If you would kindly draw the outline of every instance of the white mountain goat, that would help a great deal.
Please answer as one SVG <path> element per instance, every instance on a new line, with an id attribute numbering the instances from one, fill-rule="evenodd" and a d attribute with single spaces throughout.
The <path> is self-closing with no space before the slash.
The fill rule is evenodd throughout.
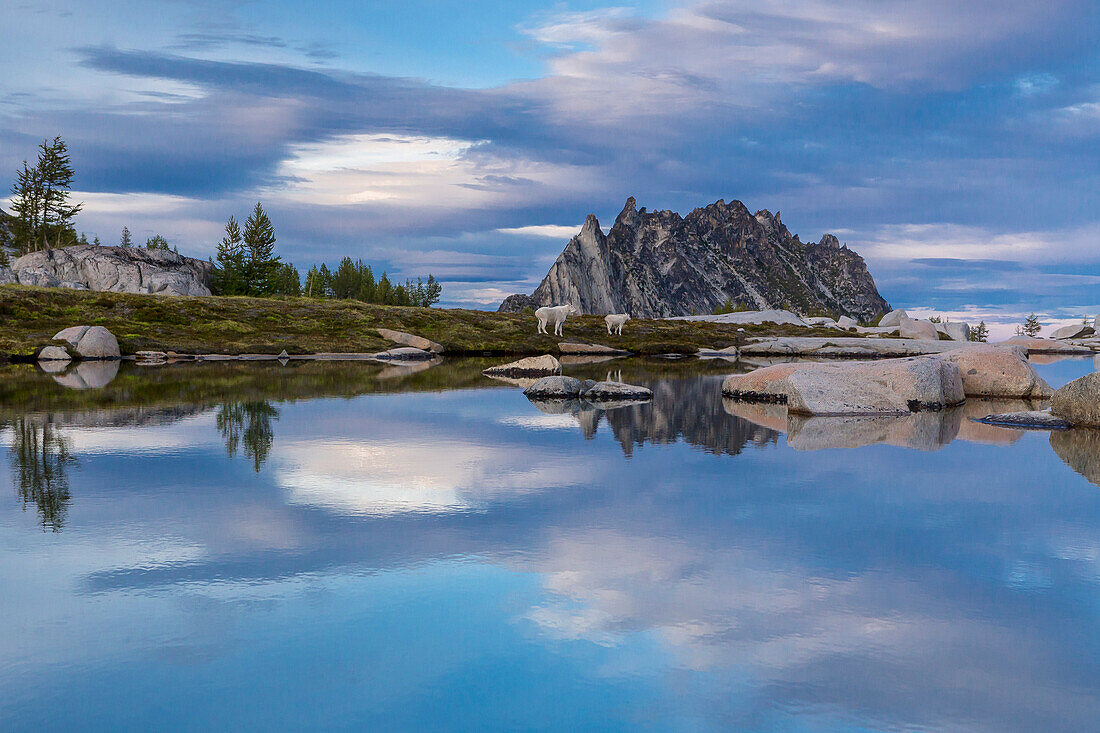
<path id="1" fill-rule="evenodd" d="M 608 314 L 604 318 L 608 333 L 612 335 L 616 334 L 621 336 L 623 327 L 626 321 L 630 320 L 630 314 Z"/>
<path id="2" fill-rule="evenodd" d="M 549 307 L 540 307 L 535 312 L 538 322 L 537 333 L 547 334 L 546 327 L 548 323 L 552 323 L 554 328 L 554 335 L 562 336 L 562 326 L 568 315 L 578 313 L 577 309 L 571 304 Z"/>

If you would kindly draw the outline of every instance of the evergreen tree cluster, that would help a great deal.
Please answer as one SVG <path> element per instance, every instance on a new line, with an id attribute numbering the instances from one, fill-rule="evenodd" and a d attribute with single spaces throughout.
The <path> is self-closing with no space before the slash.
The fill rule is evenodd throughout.
<path id="1" fill-rule="evenodd" d="M 418 277 L 416 281 L 407 280 L 402 284 L 392 282 L 385 272 L 376 278 L 372 268 L 361 260 L 354 260 L 345 256 L 335 271 L 330 271 L 326 264 L 312 267 L 307 274 L 303 295 L 316 298 L 353 299 L 369 303 L 400 306 L 431 307 L 441 298 L 442 287 L 432 274 L 425 281 Z"/>
<path id="2" fill-rule="evenodd" d="M 67 246 L 78 242 L 72 221 L 82 208 L 82 204 L 71 204 L 70 198 L 74 172 L 66 144 L 59 136 L 51 140 L 43 140 L 38 149 L 38 161 L 31 167 L 25 159 L 11 188 L 11 237 L 14 248 L 21 254 L 48 248 Z"/>
<path id="3" fill-rule="evenodd" d="M 1023 324 L 1016 327 L 1016 334 L 1032 337 L 1036 337 L 1040 332 L 1042 327 L 1037 315 L 1033 313 L 1027 316 Z"/>
<path id="4" fill-rule="evenodd" d="M 274 254 L 274 246 L 277 241 L 273 224 L 259 201 L 246 221 L 243 232 L 235 217 L 231 216 L 226 224 L 224 237 L 218 246 L 213 275 L 214 293 L 221 295 L 267 296 L 272 295 L 300 295 L 300 277 L 295 267 Z"/>

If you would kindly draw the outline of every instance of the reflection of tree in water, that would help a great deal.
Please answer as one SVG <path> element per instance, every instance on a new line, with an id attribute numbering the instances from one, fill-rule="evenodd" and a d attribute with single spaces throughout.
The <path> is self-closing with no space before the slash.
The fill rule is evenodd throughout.
<path id="1" fill-rule="evenodd" d="M 32 501 L 37 507 L 43 530 L 61 531 L 71 499 L 67 471 L 76 461 L 69 448 L 68 442 L 51 422 L 36 422 L 33 418 L 21 417 L 10 422 L 13 436 L 10 451 L 10 459 L 18 492 L 25 509 Z"/>
<path id="2" fill-rule="evenodd" d="M 234 457 L 242 445 L 244 455 L 252 461 L 254 470 L 258 472 L 271 450 L 274 434 L 272 423 L 279 418 L 279 411 L 265 400 L 260 402 L 246 402 L 226 403 L 219 407 L 216 417 L 217 427 L 224 439 L 227 453 L 230 457 Z"/>

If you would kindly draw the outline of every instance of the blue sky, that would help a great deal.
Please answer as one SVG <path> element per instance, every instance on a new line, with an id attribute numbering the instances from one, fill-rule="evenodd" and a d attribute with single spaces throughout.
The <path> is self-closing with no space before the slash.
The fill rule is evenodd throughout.
<path id="1" fill-rule="evenodd" d="M 449 303 L 488 307 L 510 292 L 530 290 L 590 211 L 607 227 L 630 194 L 647 207 L 685 211 L 721 198 L 782 212 L 787 225 L 808 240 L 832 231 L 866 257 L 884 296 L 896 305 L 1009 322 L 1021 311 L 1037 310 L 1051 322 L 1100 311 L 1100 50 L 1100 5 L 1082 0 L 896 0 L 655 2 L 616 6 L 593 2 L 280 2 L 68 2 L 3 0 L 5 22 L 0 30 L 0 169 L 13 171 L 43 137 L 62 134 L 71 144 L 84 211 L 77 227 L 112 242 L 125 224 L 140 238 L 160 232 L 187 254 L 210 255 L 225 219 L 262 199 L 276 224 L 281 254 L 301 266 L 351 253 L 402 277 L 431 271 L 444 278 Z"/>

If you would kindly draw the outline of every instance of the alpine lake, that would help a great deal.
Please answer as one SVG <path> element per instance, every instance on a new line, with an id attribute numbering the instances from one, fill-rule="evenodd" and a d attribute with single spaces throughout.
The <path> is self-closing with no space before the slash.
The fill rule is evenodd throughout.
<path id="1" fill-rule="evenodd" d="M 566 364 L 566 374 L 649 386 L 655 399 L 603 410 L 581 402 L 532 404 L 518 386 L 480 374 L 499 359 L 437 359 L 407 367 L 360 362 L 185 363 L 155 367 L 91 362 L 52 376 L 29 364 L 0 365 L 0 729 L 7 731 L 415 730 L 1080 731 L 1100 729 L 1100 431 L 1025 432 L 971 421 L 1016 405 L 975 401 L 953 410 L 894 418 L 788 418 L 782 406 L 724 402 L 721 378 L 749 367 L 721 360 L 626 359 Z M 1054 388 L 1095 369 L 1091 360 L 1035 358 L 1039 372 Z"/>

